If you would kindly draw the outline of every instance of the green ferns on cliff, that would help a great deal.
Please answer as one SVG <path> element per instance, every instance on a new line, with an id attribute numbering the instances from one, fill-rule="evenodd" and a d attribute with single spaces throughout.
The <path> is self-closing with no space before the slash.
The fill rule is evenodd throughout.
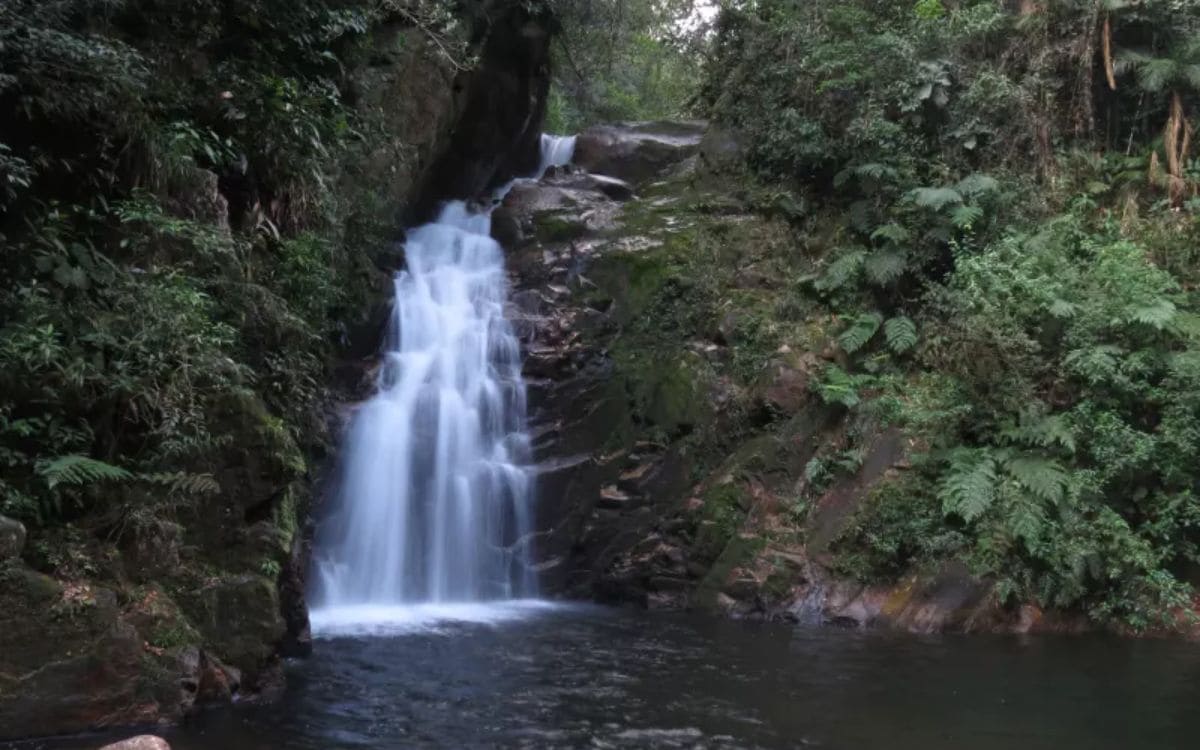
<path id="1" fill-rule="evenodd" d="M 818 255 L 797 293 L 817 300 L 842 320 L 834 355 L 814 388 L 821 399 L 849 410 L 851 419 L 903 427 L 913 444 L 912 468 L 879 488 L 834 543 L 840 569 L 866 580 L 893 579 L 908 569 L 948 558 L 964 559 L 1008 601 L 1086 610 L 1101 621 L 1142 627 L 1177 624 L 1190 607 L 1195 564 L 1200 563 L 1200 399 L 1200 311 L 1195 294 L 1200 208 L 1191 142 L 1200 108 L 1200 78 L 1194 52 L 1200 40 L 1200 7 L 1184 2 L 891 2 L 801 3 L 759 0 L 735 3 L 722 15 L 703 93 L 712 116 L 743 133 L 749 166 L 760 179 L 795 192 L 807 212 L 792 223 Z"/>
<path id="2" fill-rule="evenodd" d="M 0 298 L 0 512 L 48 531 L 86 515 L 101 537 L 112 538 L 202 508 L 221 488 L 233 496 L 248 489 L 222 472 L 241 450 L 264 452 L 262 471 L 283 486 L 306 471 L 298 449 L 321 450 L 321 416 L 330 350 L 370 301 L 371 257 L 395 225 L 394 206 L 381 207 L 344 173 L 369 147 L 381 124 L 355 113 L 347 99 L 352 69 L 391 52 L 373 48 L 371 32 L 381 24 L 422 25 L 452 55 L 458 32 L 440 2 L 391 4 L 362 0 L 197 0 L 183 4 L 158 0 L 15 0 L 0 11 L 0 234 L 3 274 Z M 34 562 L 49 568 L 46 543 L 33 544 Z"/>

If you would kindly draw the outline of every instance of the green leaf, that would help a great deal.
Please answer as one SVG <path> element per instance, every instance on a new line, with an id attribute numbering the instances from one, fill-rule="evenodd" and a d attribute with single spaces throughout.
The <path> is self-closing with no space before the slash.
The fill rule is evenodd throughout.
<path id="1" fill-rule="evenodd" d="M 918 337 L 916 325 L 909 317 L 899 316 L 889 319 L 884 326 L 885 338 L 890 349 L 897 354 L 901 354 L 910 350 L 916 345 Z"/>
<path id="2" fill-rule="evenodd" d="M 994 178 L 989 175 L 982 173 L 974 173 L 964 178 L 956 185 L 956 189 L 963 195 L 974 197 L 988 193 L 997 192 L 1000 187 L 1000 183 Z"/>
<path id="3" fill-rule="evenodd" d="M 840 288 L 857 275 L 862 266 L 866 253 L 861 250 L 851 250 L 844 253 L 830 264 L 822 275 L 812 286 L 819 291 L 831 291 Z"/>
<path id="4" fill-rule="evenodd" d="M 983 217 L 984 213 L 983 209 L 975 205 L 958 205 L 951 212 L 951 221 L 955 227 L 961 230 L 969 230 L 977 221 Z"/>
<path id="5" fill-rule="evenodd" d="M 1069 476 L 1062 466 L 1053 460 L 1032 456 L 1021 456 L 1012 459 L 1007 463 L 1006 468 L 1009 474 L 1036 497 L 1047 502 L 1058 503 L 1064 496 L 1069 480 Z"/>
<path id="6" fill-rule="evenodd" d="M 903 275 L 907 268 L 907 257 L 904 252 L 895 250 L 879 250 L 870 254 L 863 262 L 863 269 L 869 281 L 879 286 L 884 286 L 891 283 Z"/>
<path id="7" fill-rule="evenodd" d="M 1147 325 L 1160 331 L 1166 328 L 1176 316 L 1177 308 L 1170 300 L 1160 299 L 1151 304 L 1133 309 L 1128 316 L 1128 321 Z"/>
<path id="8" fill-rule="evenodd" d="M 879 329 L 883 321 L 882 315 L 873 312 L 860 315 L 853 319 L 849 326 L 838 337 L 838 341 L 845 352 L 852 354 L 866 345 Z"/>
<path id="9" fill-rule="evenodd" d="M 963 449 L 955 450 L 950 459 L 950 465 L 939 485 L 938 494 L 945 515 L 956 515 L 968 522 L 976 520 L 990 508 L 995 498 L 996 472 L 996 462 L 991 453 L 985 449 Z"/>
<path id="10" fill-rule="evenodd" d="M 936 211 L 940 211 L 947 206 L 963 203 L 963 197 L 959 192 L 951 188 L 933 188 L 925 187 L 913 190 L 908 194 L 918 206 Z"/>
<path id="11" fill-rule="evenodd" d="M 899 244 L 906 242 L 910 239 L 910 233 L 906 228 L 899 224 L 895 223 L 891 223 L 878 227 L 871 235 L 872 240 L 884 239 L 894 243 Z"/>
<path id="12" fill-rule="evenodd" d="M 1068 319 L 1074 317 L 1078 309 L 1078 305 L 1061 299 L 1055 298 L 1048 309 L 1049 314 L 1053 317 L 1061 319 Z"/>
<path id="13" fill-rule="evenodd" d="M 45 480 L 50 490 L 60 485 L 83 486 L 106 481 L 125 481 L 133 478 L 133 474 L 125 469 L 86 456 L 73 454 L 39 462 L 36 468 L 37 473 Z"/>

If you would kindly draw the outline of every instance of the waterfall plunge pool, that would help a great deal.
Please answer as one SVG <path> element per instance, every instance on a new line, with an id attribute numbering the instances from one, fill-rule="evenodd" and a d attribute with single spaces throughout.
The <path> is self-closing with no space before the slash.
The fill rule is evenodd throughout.
<path id="1" fill-rule="evenodd" d="M 277 701 L 206 712 L 166 735 L 175 750 L 305 750 L 431 748 L 824 748 L 831 750 L 1148 750 L 1193 748 L 1200 733 L 1200 650 L 1192 643 L 1090 637 L 930 637 L 795 627 L 570 605 L 504 603 L 495 605 L 447 605 L 445 610 L 409 608 L 406 625 L 394 618 L 372 636 L 323 634 L 311 658 L 287 664 L 288 687 Z M 104 743 L 94 738 L 24 747 L 94 748 Z"/>

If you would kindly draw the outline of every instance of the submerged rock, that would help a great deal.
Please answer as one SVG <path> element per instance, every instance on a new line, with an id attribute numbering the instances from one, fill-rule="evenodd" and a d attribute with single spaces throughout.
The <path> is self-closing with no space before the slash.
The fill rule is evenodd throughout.
<path id="1" fill-rule="evenodd" d="M 165 740 L 160 737 L 152 735 L 141 735 L 104 746 L 98 750 L 171 750 L 170 746 Z"/>

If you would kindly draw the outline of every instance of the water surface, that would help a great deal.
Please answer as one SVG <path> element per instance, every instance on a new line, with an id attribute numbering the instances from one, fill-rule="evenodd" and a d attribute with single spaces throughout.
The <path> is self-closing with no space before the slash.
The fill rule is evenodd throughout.
<path id="1" fill-rule="evenodd" d="M 177 750 L 232 750 L 374 748 L 798 748 L 924 750 L 1196 748 L 1200 737 L 1200 647 L 1186 643 L 1095 638 L 935 637 L 822 630 L 601 609 L 510 603 L 490 614 L 484 605 L 458 613 L 425 611 L 406 619 L 380 616 L 370 634 L 321 637 L 313 658 L 289 664 L 289 686 L 280 702 L 208 712 L 168 737 Z"/>

